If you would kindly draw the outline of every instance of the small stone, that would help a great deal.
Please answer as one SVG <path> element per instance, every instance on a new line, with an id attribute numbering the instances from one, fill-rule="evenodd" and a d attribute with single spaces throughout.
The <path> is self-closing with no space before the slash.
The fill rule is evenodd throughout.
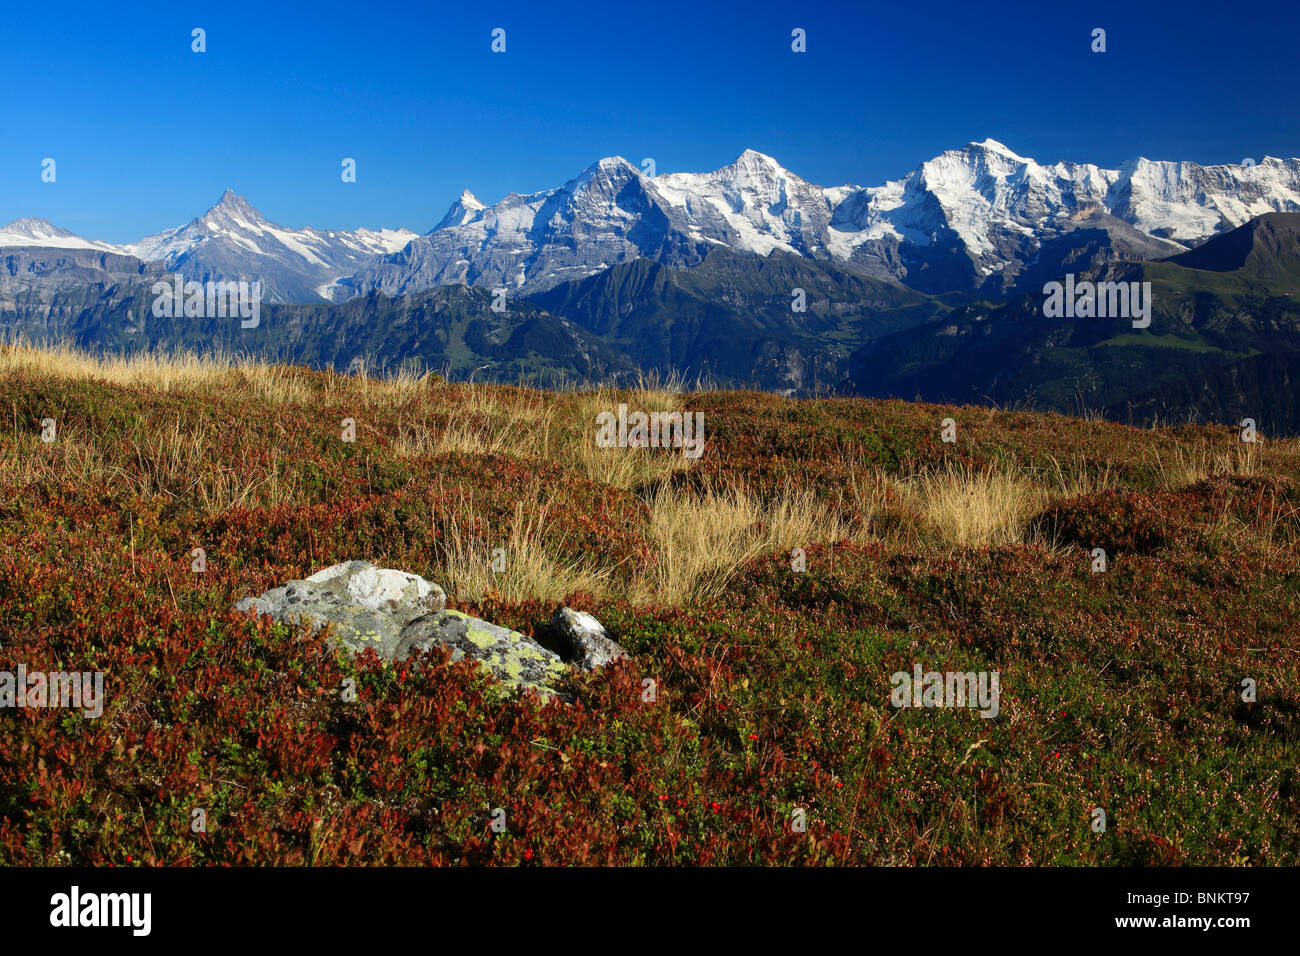
<path id="1" fill-rule="evenodd" d="M 556 610 L 551 620 L 551 628 L 563 641 L 575 666 L 588 670 L 604 666 L 616 660 L 627 656 L 625 649 L 611 638 L 606 630 L 594 616 L 563 606 Z"/>

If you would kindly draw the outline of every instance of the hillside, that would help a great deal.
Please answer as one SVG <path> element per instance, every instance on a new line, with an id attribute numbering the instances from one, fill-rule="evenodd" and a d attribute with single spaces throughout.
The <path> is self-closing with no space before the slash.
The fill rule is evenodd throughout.
<path id="1" fill-rule="evenodd" d="M 624 353 L 644 372 L 801 394 L 831 389 L 844 377 L 848 355 L 864 343 L 885 334 L 918 325 L 946 312 L 945 303 L 892 282 L 870 278 L 777 250 L 763 257 L 716 247 L 694 268 L 673 268 L 645 259 L 615 266 L 581 281 L 563 283 L 528 299 L 553 314 L 565 316 Z M 794 290 L 803 291 L 803 310 L 794 310 Z"/>
<path id="2" fill-rule="evenodd" d="M 460 286 L 443 287 L 394 299 L 377 294 L 332 305 L 262 304 L 255 328 L 243 328 L 241 318 L 156 317 L 152 311 L 151 275 L 147 283 L 133 276 L 104 273 L 97 287 L 69 286 L 42 277 L 15 281 L 17 292 L 0 300 L 0 332 L 7 338 L 42 343 L 70 342 L 84 349 L 119 355 L 147 353 L 157 349 L 190 349 L 208 354 L 236 354 L 341 371 L 367 366 L 383 374 L 397 369 L 434 370 L 460 379 L 477 373 L 482 378 L 547 386 L 576 381 L 635 379 L 632 361 L 574 323 L 550 314 L 526 301 L 510 301 L 503 312 L 493 311 L 493 296 L 484 290 Z M 0 275 L 0 295 L 6 288 Z"/>
<path id="3" fill-rule="evenodd" d="M 549 392 L 404 375 L 385 380 L 281 366 L 142 356 L 97 360 L 69 350 L 2 347 L 0 360 L 0 668 L 102 670 L 106 679 L 103 717 L 26 708 L 0 719 L 0 865 L 22 864 L 1002 864 L 1300 864 L 1300 571 L 1300 440 L 1276 440 L 1266 427 L 1253 445 L 1222 426 L 1151 430 L 1045 414 L 861 399 L 793 400 L 752 392 L 683 392 L 662 383 L 625 391 Z M 230 610 L 237 600 L 352 558 L 421 575 L 445 588 L 450 606 L 533 635 L 560 602 L 596 615 L 631 658 L 566 680 L 572 704 L 501 695 L 473 666 L 434 651 L 408 665 L 337 656 L 318 635 Z M 707 447 L 697 461 L 670 450 L 596 448 L 594 416 L 619 405 L 703 413 Z M 1000 674 L 999 710 L 893 707 L 890 675 L 916 669 Z M 955 420 L 956 442 L 939 440 L 943 418 Z M 1106 549 L 1107 570 L 1093 573 L 1093 547 Z"/>
<path id="4" fill-rule="evenodd" d="M 893 283 L 860 276 L 782 252 L 765 257 L 718 248 L 693 269 L 673 269 L 644 258 L 533 297 L 499 300 L 485 288 L 452 285 L 392 298 L 377 292 L 336 304 L 262 304 L 258 325 L 248 330 L 228 318 L 158 318 L 153 315 L 151 285 L 163 274 L 159 266 L 107 253 L 25 250 L 0 259 L 11 264 L 11 276 L 0 275 L 0 331 L 33 342 L 71 341 L 81 347 L 121 354 L 158 348 L 232 352 L 344 372 L 360 361 L 382 372 L 401 367 L 497 381 L 549 385 L 565 381 L 631 381 L 641 373 L 804 394 L 833 389 L 843 378 L 849 354 L 874 337 L 917 325 L 947 311 L 950 305 Z M 792 311 L 792 289 L 804 290 L 806 311 Z"/>
<path id="5" fill-rule="evenodd" d="M 1300 433 L 1293 373 L 1300 347 L 1300 213 L 1266 213 L 1185 253 L 1096 210 L 1073 217 L 1024 264 L 997 280 L 1003 292 L 1026 289 L 1007 302 L 962 292 L 931 295 L 873 275 L 859 262 L 814 258 L 778 248 L 763 254 L 714 245 L 701 250 L 694 265 L 668 264 L 647 256 L 614 263 L 580 279 L 549 282 L 543 291 L 494 290 L 476 285 L 439 285 L 389 298 L 382 290 L 335 303 L 263 303 L 258 323 L 251 330 L 225 318 L 156 318 L 151 287 L 165 273 L 160 264 L 104 251 L 33 247 L 13 250 L 0 259 L 0 334 L 33 342 L 68 342 L 117 355 L 158 348 L 206 350 L 346 372 L 363 363 L 382 374 L 397 368 L 545 387 L 574 382 L 627 384 L 644 375 L 668 376 L 714 388 L 750 388 L 798 397 L 834 394 L 990 404 L 1104 417 L 1133 424 L 1201 422 L 1231 424 L 1252 417 L 1276 435 Z M 1043 289 L 1069 275 L 1082 282 L 1150 283 L 1150 325 L 1135 329 L 1128 320 L 1047 317 Z M 476 200 L 468 194 L 449 215 L 453 221 L 474 214 Z"/>
<path id="6" fill-rule="evenodd" d="M 1290 382 L 1300 344 L 1300 213 L 1264 215 L 1187 253 L 1155 262 L 1111 262 L 1097 268 L 1080 268 L 1077 281 L 1151 283 L 1150 327 L 1138 330 L 1125 318 L 1046 318 L 1041 289 L 1001 305 L 984 302 L 960 306 L 937 321 L 868 342 L 850 358 L 845 392 L 867 396 L 1001 404 L 1073 413 L 1094 412 L 1115 420 L 1135 423 L 1201 421 L 1230 425 L 1250 416 L 1277 434 L 1300 434 L 1300 418 Z"/>

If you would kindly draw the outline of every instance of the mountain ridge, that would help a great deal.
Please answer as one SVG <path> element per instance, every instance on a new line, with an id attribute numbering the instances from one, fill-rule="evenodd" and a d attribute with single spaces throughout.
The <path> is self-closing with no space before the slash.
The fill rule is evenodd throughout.
<path id="1" fill-rule="evenodd" d="M 1170 258 L 1269 212 L 1300 212 L 1300 159 L 1267 158 L 1254 165 L 1212 165 L 1136 158 L 1111 170 L 1084 162 L 1039 163 L 990 138 L 951 149 L 878 186 L 819 186 L 803 179 L 769 155 L 750 149 L 711 173 L 673 172 L 649 177 L 622 156 L 599 159 L 559 186 L 529 194 L 509 193 L 496 203 L 483 203 L 467 188 L 432 229 L 420 236 L 408 229 L 354 230 L 288 229 L 265 220 L 244 198 L 228 190 L 208 212 L 186 224 L 122 246 L 81 238 L 41 220 L 23 219 L 0 228 L 0 247 L 77 244 L 157 260 L 197 280 L 262 276 L 275 301 L 332 301 L 376 291 L 396 296 L 448 284 L 478 285 L 524 296 L 643 257 L 680 269 L 700 264 L 714 245 L 765 255 L 778 251 L 838 263 L 842 269 L 896 281 L 927 294 L 966 293 L 997 298 L 1014 298 L 1044 274 L 1076 262 L 1083 246 L 1089 268 L 1129 258 Z"/>

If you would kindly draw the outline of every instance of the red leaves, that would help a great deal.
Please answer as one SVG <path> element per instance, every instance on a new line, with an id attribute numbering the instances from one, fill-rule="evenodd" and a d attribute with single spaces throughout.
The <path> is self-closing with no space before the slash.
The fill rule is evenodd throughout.
<path id="1" fill-rule="evenodd" d="M 87 384 L 0 387 L 0 405 L 36 415 L 52 399 L 125 478 L 106 483 L 58 473 L 21 488 L 0 486 L 0 663 L 102 668 L 107 708 L 98 722 L 44 710 L 0 715 L 0 863 L 257 865 L 438 864 L 736 864 L 1075 859 L 1076 807 L 1050 801 L 1122 779 L 1138 794 L 1114 818 L 1127 821 L 1146 799 L 1161 815 L 1125 836 L 1132 860 L 1218 862 L 1213 846 L 1271 861 L 1294 859 L 1286 796 L 1213 820 L 1216 831 L 1240 820 L 1230 839 L 1202 840 L 1196 809 L 1221 792 L 1197 770 L 1200 756 L 1233 753 L 1234 795 L 1277 794 L 1278 740 L 1293 732 L 1295 603 L 1253 555 L 1236 549 L 1197 565 L 1178 565 L 1225 514 L 1251 529 L 1275 515 L 1279 564 L 1294 557 L 1295 491 L 1277 478 L 1215 478 L 1175 492 L 1141 490 L 1150 433 L 1017 415 L 970 422 L 961 458 L 971 467 L 1056 453 L 1063 432 L 1076 456 L 1118 468 L 1124 490 L 1070 500 L 1040 515 L 1069 541 L 1143 558 L 1136 586 L 1086 576 L 1083 565 L 1021 545 L 984 553 L 808 541 L 808 573 L 794 575 L 783 552 L 750 562 L 718 605 L 647 609 L 575 592 L 564 603 L 593 612 L 627 642 L 634 659 L 575 680 L 577 702 L 564 706 L 495 698 L 473 668 L 436 653 L 392 669 L 371 661 L 342 662 L 306 632 L 227 612 L 234 600 L 349 557 L 383 557 L 385 565 L 428 572 L 446 533 L 500 539 L 521 501 L 546 496 L 560 558 L 582 556 L 617 570 L 652 561 L 639 494 L 598 485 L 558 460 L 523 457 L 396 459 L 389 450 L 402 409 L 370 408 L 356 445 L 342 449 L 329 402 L 272 406 L 248 396 L 164 396 Z M 847 481 L 845 454 L 895 475 L 954 453 L 934 440 L 934 409 L 905 403 L 790 403 L 759 395 L 693 395 L 710 418 L 710 450 L 697 472 L 723 483 L 738 477 L 759 493 L 792 480 L 835 501 Z M 123 441 L 129 429 L 165 427 L 178 413 L 220 429 L 192 483 L 216 475 L 278 476 L 277 491 L 211 510 L 182 488 L 139 494 L 142 463 Z M 932 649 L 956 666 L 996 661 L 1015 721 L 890 710 L 886 675 Z M 510 602 L 497 595 L 466 609 L 529 633 L 555 609 L 553 600 Z M 1229 690 L 1266 660 L 1272 701 L 1240 712 Z M 1155 771 L 1196 784 L 1177 814 L 1165 807 L 1179 792 L 1134 778 Z M 958 774 L 952 769 L 979 733 L 994 738 Z M 452 401 L 436 408 L 431 427 L 442 428 L 461 412 Z M 473 493 L 476 521 L 460 520 L 459 495 Z M 206 549 L 207 572 L 191 572 L 189 550 Z M 344 677 L 356 680 L 356 702 L 339 699 Z M 807 831 L 791 832 L 792 808 L 806 812 Z M 191 829 L 193 809 L 206 810 L 206 833 Z M 495 808 L 506 812 L 503 832 L 490 827 Z M 301 373 L 315 396 L 325 378 Z"/>

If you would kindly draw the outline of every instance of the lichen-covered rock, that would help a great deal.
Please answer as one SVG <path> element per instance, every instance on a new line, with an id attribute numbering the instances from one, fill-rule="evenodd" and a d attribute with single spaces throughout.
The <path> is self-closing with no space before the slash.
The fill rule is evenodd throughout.
<path id="1" fill-rule="evenodd" d="M 496 679 L 513 687 L 535 690 L 545 696 L 557 695 L 556 683 L 565 672 L 565 666 L 560 657 L 523 634 L 453 610 L 445 610 L 417 619 L 405 628 L 395 650 L 394 660 L 404 660 L 412 653 L 442 644 L 451 648 L 453 661 L 468 658 L 475 660 Z"/>
<path id="2" fill-rule="evenodd" d="M 244 598 L 235 605 L 236 610 L 271 615 L 274 620 L 290 624 L 310 624 L 314 633 L 331 624 L 330 633 L 336 643 L 353 653 L 369 649 L 376 651 L 384 660 L 392 660 L 404 627 L 417 619 L 442 610 L 446 603 L 446 595 L 439 586 L 417 575 L 397 570 L 381 569 L 368 562 L 354 560 L 329 567 L 303 580 L 291 581 L 255 597 Z"/>
<path id="3" fill-rule="evenodd" d="M 610 663 L 627 655 L 623 647 L 613 640 L 597 619 L 589 614 L 566 607 L 559 607 L 551 619 L 551 630 L 563 641 L 569 652 L 569 656 L 575 666 L 590 670 Z"/>
<path id="4" fill-rule="evenodd" d="M 310 624 L 314 633 L 327 627 L 334 642 L 351 653 L 371 649 L 387 662 L 404 660 L 417 651 L 445 645 L 451 649 L 453 660 L 470 659 L 479 663 L 490 676 L 511 688 L 533 689 L 545 697 L 565 696 L 556 688 L 567 667 L 561 657 L 523 634 L 456 611 L 445 610 L 446 595 L 439 586 L 408 572 L 378 568 L 367 561 L 349 561 L 237 602 L 235 610 L 271 615 L 275 620 L 290 624 Z M 581 667 L 605 662 L 609 655 L 597 637 L 591 637 L 578 660 Z M 588 615 L 579 615 L 603 634 L 603 628 Z M 621 655 L 622 649 L 605 637 L 606 642 Z M 588 633 L 577 624 L 575 633 Z"/>

